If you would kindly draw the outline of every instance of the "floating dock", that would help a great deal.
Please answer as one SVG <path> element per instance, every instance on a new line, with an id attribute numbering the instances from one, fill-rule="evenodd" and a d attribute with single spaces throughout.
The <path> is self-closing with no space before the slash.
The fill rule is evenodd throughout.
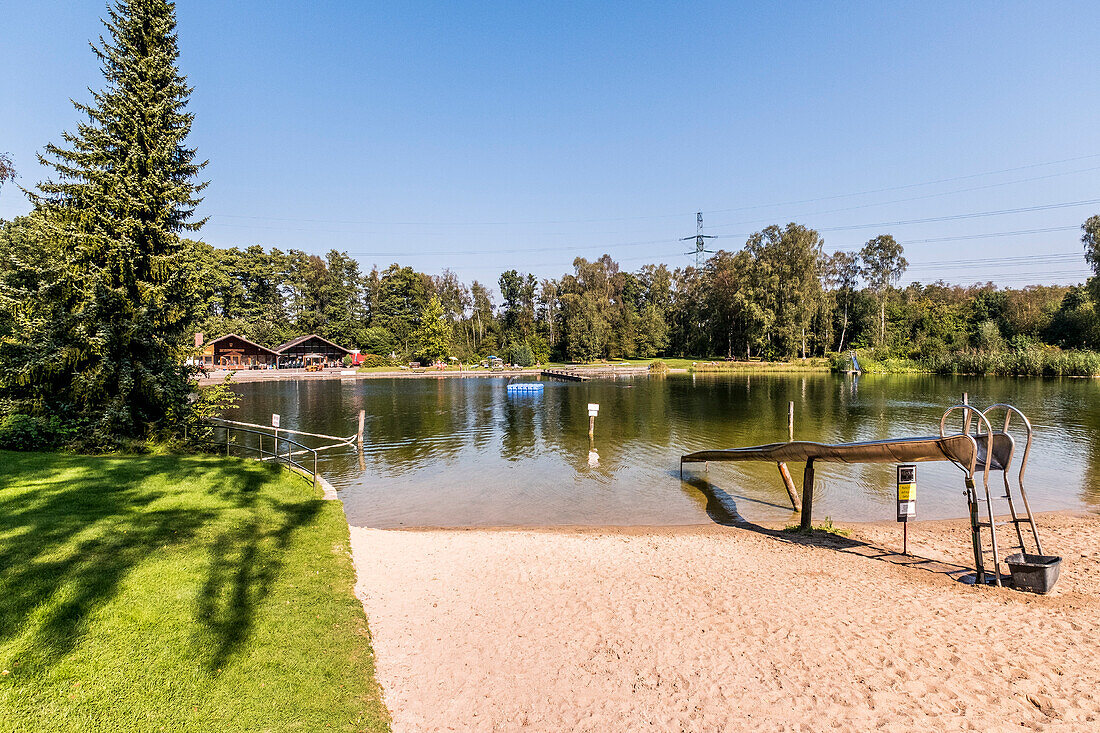
<path id="1" fill-rule="evenodd" d="M 517 382 L 508 384 L 506 388 L 509 393 L 541 393 L 545 386 L 539 382 Z"/>

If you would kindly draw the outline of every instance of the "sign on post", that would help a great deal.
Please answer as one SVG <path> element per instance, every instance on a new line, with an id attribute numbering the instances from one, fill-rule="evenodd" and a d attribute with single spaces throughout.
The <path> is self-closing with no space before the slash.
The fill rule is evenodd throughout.
<path id="1" fill-rule="evenodd" d="M 599 404 L 593 403 L 588 403 L 588 414 L 590 419 L 589 426 L 589 435 L 591 439 L 594 435 L 594 423 L 599 411 Z"/>
<path id="2" fill-rule="evenodd" d="M 916 512 L 915 489 L 915 464 L 899 464 L 897 468 L 897 522 L 907 522 L 915 518 Z"/>
<path id="3" fill-rule="evenodd" d="M 903 554 L 908 555 L 907 543 L 908 527 L 908 522 L 915 518 L 916 512 L 915 489 L 915 464 L 898 464 L 897 469 L 897 521 L 903 523 Z"/>
<path id="4" fill-rule="evenodd" d="M 272 413 L 271 422 L 272 427 L 276 429 L 280 427 L 280 414 L 276 413 Z"/>

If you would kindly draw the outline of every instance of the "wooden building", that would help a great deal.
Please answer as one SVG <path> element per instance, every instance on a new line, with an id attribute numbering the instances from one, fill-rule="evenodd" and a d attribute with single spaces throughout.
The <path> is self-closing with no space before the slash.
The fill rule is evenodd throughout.
<path id="1" fill-rule="evenodd" d="M 200 357 L 202 364 L 210 368 L 229 368 L 236 369 L 256 367 L 267 367 L 276 365 L 278 355 L 276 351 L 255 343 L 236 334 L 228 334 L 207 342 Z"/>
<path id="2" fill-rule="evenodd" d="M 320 356 L 327 365 L 339 365 L 345 356 L 351 355 L 352 351 L 319 336 L 314 333 L 296 338 L 275 348 L 274 352 L 278 354 L 278 365 L 303 362 L 307 356 Z"/>

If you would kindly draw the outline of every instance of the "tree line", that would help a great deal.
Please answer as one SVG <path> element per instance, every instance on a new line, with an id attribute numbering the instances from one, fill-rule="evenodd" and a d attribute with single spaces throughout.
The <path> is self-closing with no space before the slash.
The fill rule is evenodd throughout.
<path id="1" fill-rule="evenodd" d="M 715 252 L 701 268 L 652 264 L 626 272 L 608 254 L 594 260 L 575 258 L 572 272 L 546 279 L 513 269 L 503 272 L 494 283 L 462 282 L 450 269 L 433 275 L 397 263 L 365 272 L 349 254 L 333 250 L 323 257 L 296 250 L 285 252 L 259 247 L 220 249 L 199 242 L 188 242 L 196 275 L 197 327 L 212 336 L 233 332 L 269 346 L 305 333 L 316 333 L 347 346 L 399 360 L 455 357 L 467 362 L 495 354 L 513 363 L 648 358 L 661 356 L 784 359 L 820 356 L 853 348 L 876 348 L 878 353 L 925 359 L 968 350 L 996 351 L 1049 345 L 1069 349 L 1100 348 L 1096 278 L 1085 285 L 1000 288 L 990 282 L 965 286 L 942 283 L 896 285 L 908 266 L 902 247 L 890 234 L 873 237 L 859 251 L 824 253 L 821 235 L 795 223 L 768 227 L 750 236 L 741 250 Z M 1100 217 L 1092 217 L 1083 225 L 1086 259 L 1096 267 Z"/>

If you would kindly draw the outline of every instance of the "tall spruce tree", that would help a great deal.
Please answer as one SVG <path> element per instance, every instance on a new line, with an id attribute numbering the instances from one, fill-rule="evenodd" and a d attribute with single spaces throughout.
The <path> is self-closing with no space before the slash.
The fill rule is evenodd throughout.
<path id="1" fill-rule="evenodd" d="M 101 444 L 170 430 L 186 406 L 191 376 L 185 364 L 197 302 L 190 249 L 179 233 L 198 229 L 204 221 L 192 221 L 204 184 L 195 180 L 204 163 L 195 163 L 196 151 L 184 145 L 194 116 L 184 110 L 192 90 L 177 68 L 178 52 L 174 3 L 163 0 L 116 0 L 104 22 L 109 36 L 94 47 L 107 83 L 90 104 L 73 103 L 87 118 L 74 133 L 63 133 L 64 146 L 48 145 L 39 160 L 57 175 L 31 192 L 36 243 L 52 251 L 50 257 L 22 258 L 27 267 L 40 270 L 25 293 L 17 330 L 0 345 L 0 386 L 19 405 L 37 411 L 65 410 L 82 417 Z"/>

